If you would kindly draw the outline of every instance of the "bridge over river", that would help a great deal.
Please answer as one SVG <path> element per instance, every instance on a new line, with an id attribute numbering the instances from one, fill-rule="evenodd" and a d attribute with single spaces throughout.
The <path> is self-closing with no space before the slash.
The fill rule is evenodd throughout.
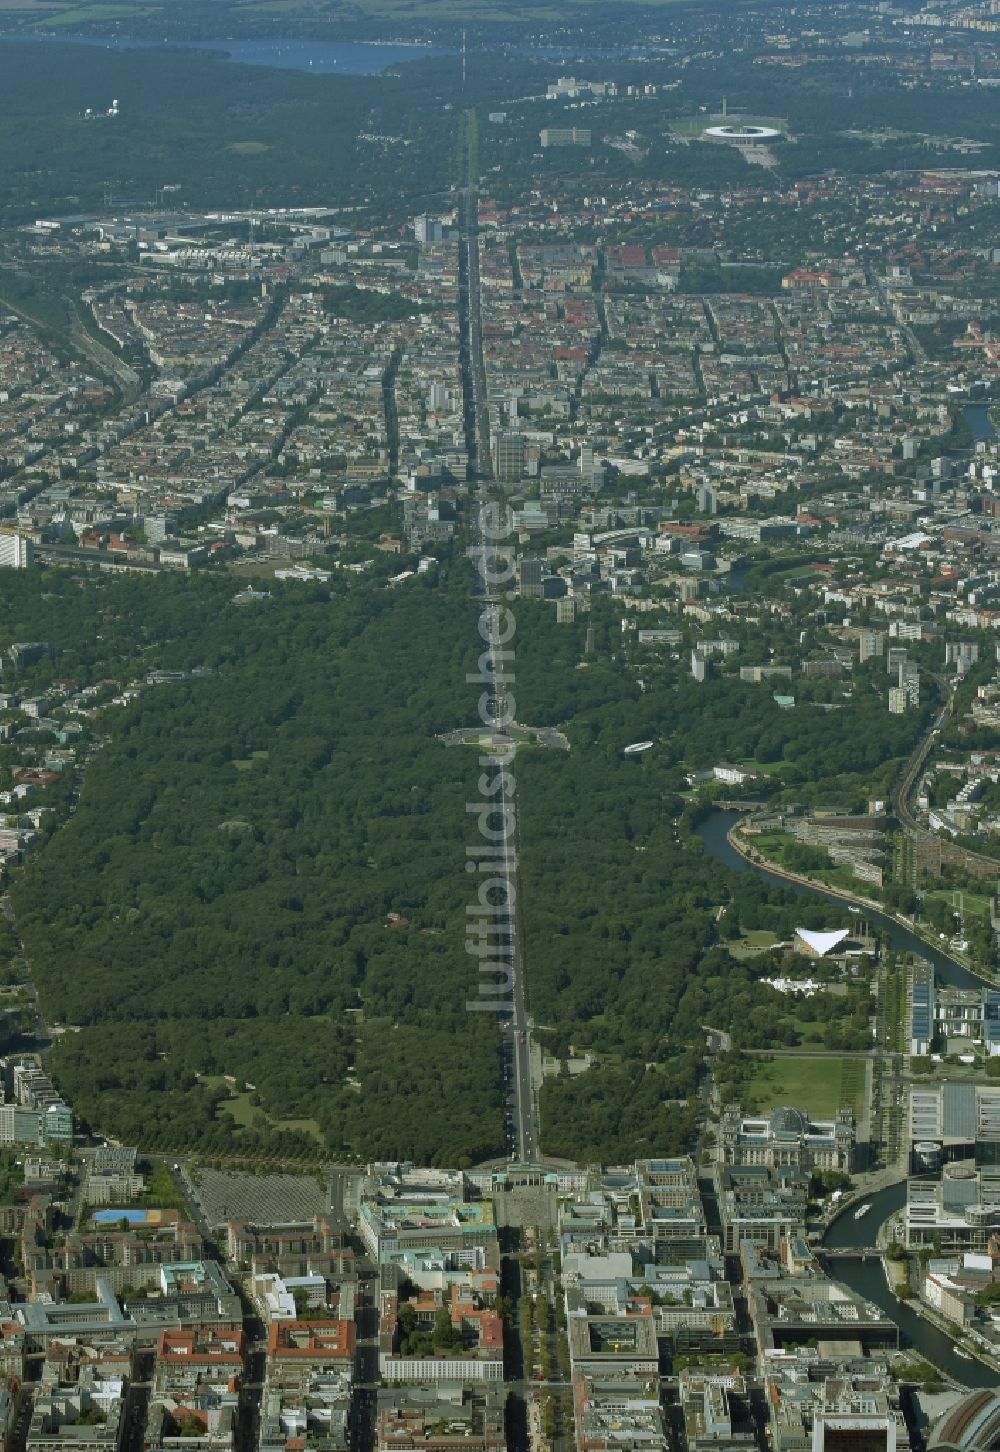
<path id="1" fill-rule="evenodd" d="M 876 1260 L 880 1258 L 880 1251 L 871 1246 L 847 1247 L 839 1247 L 833 1248 L 822 1246 L 817 1249 L 818 1256 L 824 1260 L 852 1260 L 861 1261 Z"/>

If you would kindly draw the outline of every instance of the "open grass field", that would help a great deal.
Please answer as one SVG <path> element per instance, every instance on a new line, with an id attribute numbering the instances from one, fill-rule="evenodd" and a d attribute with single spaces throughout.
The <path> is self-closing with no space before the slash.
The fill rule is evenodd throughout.
<path id="1" fill-rule="evenodd" d="M 743 938 L 747 945 L 756 948 L 765 948 L 773 946 L 778 940 L 777 935 L 770 930 L 758 930 L 745 931 Z"/>
<path id="2" fill-rule="evenodd" d="M 246 1128 L 252 1127 L 256 1117 L 264 1111 L 252 1104 L 249 1093 L 235 1094 L 220 1107 L 240 1126 Z M 322 1144 L 322 1134 L 316 1121 L 309 1119 L 281 1119 L 265 1114 L 268 1125 L 274 1129 L 309 1134 Z"/>
<path id="3" fill-rule="evenodd" d="M 231 764 L 237 771 L 247 771 L 252 769 L 257 762 L 268 760 L 270 753 L 266 750 L 259 750 L 252 753 L 250 757 L 233 759 Z"/>
<path id="4" fill-rule="evenodd" d="M 789 833 L 769 831 L 751 834 L 751 840 L 759 853 L 769 858 L 780 860 L 783 849 L 794 841 Z"/>
<path id="5" fill-rule="evenodd" d="M 308 1134 L 323 1144 L 321 1129 L 316 1121 L 309 1119 L 282 1119 L 267 1114 L 258 1106 L 252 1103 L 251 1095 L 248 1091 L 236 1092 L 233 1082 L 224 1076 L 201 1076 L 204 1082 L 214 1087 L 226 1088 L 230 1098 L 220 1102 L 217 1112 L 231 1117 L 240 1128 L 251 1128 L 261 1114 L 272 1129 Z"/>
<path id="6" fill-rule="evenodd" d="M 140 1201 L 145 1208 L 158 1209 L 175 1209 L 183 1212 L 187 1209 L 185 1199 L 180 1192 L 166 1163 L 161 1160 L 151 1160 L 146 1175 L 146 1190 Z"/>
<path id="7" fill-rule="evenodd" d="M 972 892 L 961 890 L 942 889 L 925 893 L 926 900 L 938 900 L 954 911 L 963 915 L 963 921 L 970 922 L 976 919 L 986 920 L 990 915 L 990 899 Z"/>
<path id="8" fill-rule="evenodd" d="M 762 1111 L 785 1105 L 801 1108 L 818 1117 L 832 1117 L 840 1107 L 851 1107 L 857 1115 L 861 1113 L 865 1084 L 865 1062 L 861 1059 L 841 1059 L 804 1055 L 800 1057 L 782 1057 L 770 1062 L 761 1062 L 759 1071 L 751 1082 L 748 1098 Z"/>
<path id="9" fill-rule="evenodd" d="M 773 947 L 779 940 L 775 934 L 764 930 L 753 930 L 743 934 L 741 938 L 727 944 L 728 951 L 735 959 L 753 958 Z"/>

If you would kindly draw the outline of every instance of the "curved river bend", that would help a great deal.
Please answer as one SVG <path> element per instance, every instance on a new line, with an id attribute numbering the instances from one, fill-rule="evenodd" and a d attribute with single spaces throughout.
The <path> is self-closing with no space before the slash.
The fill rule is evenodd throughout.
<path id="1" fill-rule="evenodd" d="M 714 811 L 697 826 L 696 831 L 708 854 L 736 872 L 756 872 L 773 884 L 798 895 L 811 895 L 840 905 L 846 913 L 847 906 L 837 894 L 798 884 L 747 861 L 728 842 L 728 832 L 743 814 L 734 812 Z M 888 936 L 891 947 L 898 952 L 911 952 L 933 962 L 937 981 L 961 988 L 980 988 L 983 982 L 961 965 L 890 917 L 866 904 L 863 909 L 865 918 Z"/>
<path id="2" fill-rule="evenodd" d="M 880 1261 L 837 1260 L 830 1268 L 834 1277 L 883 1309 L 900 1328 L 902 1344 L 912 1346 L 953 1379 L 971 1387 L 994 1388 L 998 1374 L 979 1361 L 956 1357 L 951 1339 L 890 1293 Z M 799 895 L 810 894 L 844 905 L 836 895 L 793 883 L 746 860 L 730 846 L 726 836 L 740 813 L 716 811 L 703 820 L 696 829 L 707 853 L 734 871 L 759 873 L 769 881 Z M 823 1241 L 831 1248 L 874 1246 L 880 1224 L 904 1205 L 906 1190 L 903 1182 L 868 1197 L 872 1210 L 858 1222 L 850 1210 L 833 1223 Z M 979 987 L 981 982 L 961 966 L 887 916 L 865 906 L 865 917 L 887 933 L 892 947 L 899 952 L 911 951 L 932 961 L 939 981 L 959 987 Z"/>

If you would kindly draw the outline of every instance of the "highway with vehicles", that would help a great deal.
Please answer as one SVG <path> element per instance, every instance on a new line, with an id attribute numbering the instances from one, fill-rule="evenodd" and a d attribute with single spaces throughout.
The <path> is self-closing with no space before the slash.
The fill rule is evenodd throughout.
<path id="1" fill-rule="evenodd" d="M 492 479 L 489 412 L 482 341 L 478 227 L 478 179 L 473 175 L 474 153 L 473 112 L 465 114 L 465 179 L 460 194 L 459 295 L 460 323 L 460 355 L 465 397 L 465 429 L 470 468 L 482 482 Z"/>
<path id="2" fill-rule="evenodd" d="M 484 608 L 500 610 L 499 595 L 489 592 L 485 582 L 488 545 L 479 515 L 481 508 L 493 498 L 489 411 L 482 343 L 478 226 L 478 184 L 473 172 L 473 125 L 471 112 L 465 118 L 465 179 L 461 191 L 460 266 L 459 297 L 462 375 L 464 392 L 466 436 L 472 480 L 473 552 L 478 558 Z M 503 1026 L 504 1108 L 509 1159 L 534 1163 L 539 1157 L 537 1116 L 531 1070 L 531 1027 L 527 1008 L 520 920 L 518 915 L 516 828 L 497 847 L 504 860 L 501 874 L 510 885 L 509 948 L 510 996 L 511 1008 Z M 490 706 L 494 718 L 502 722 L 507 715 L 508 695 L 499 684 Z M 506 800 L 512 821 L 516 824 L 516 809 L 513 795 Z"/>
<path id="3" fill-rule="evenodd" d="M 508 1142 L 512 1156 L 523 1162 L 535 1162 L 539 1156 L 537 1120 L 531 1070 L 531 1028 L 527 1011 L 518 896 L 516 837 L 506 836 L 502 845 L 504 861 L 503 875 L 510 885 L 511 912 L 509 922 L 510 964 L 512 1013 L 505 1027 L 503 1052 Z M 498 693 L 497 714 L 503 715 L 506 703 L 503 693 Z M 512 796 L 509 804 L 513 811 L 515 804 Z"/>
<path id="4" fill-rule="evenodd" d="M 504 798 L 511 829 L 496 845 L 497 857 L 503 859 L 494 875 L 508 883 L 507 964 L 510 981 L 510 1008 L 503 1022 L 504 1105 L 508 1151 L 511 1159 L 534 1163 L 539 1157 L 537 1118 L 531 1070 L 531 1026 L 527 1008 L 520 918 L 518 910 L 518 885 L 516 835 L 516 801 L 512 792 Z M 484 565 L 487 543 L 483 536 L 478 510 L 487 502 L 487 491 L 482 488 L 474 499 L 475 521 L 475 551 Z M 490 705 L 493 717 L 501 721 L 506 718 L 509 698 L 503 686 L 498 685 Z M 500 611 L 499 602 L 484 593 L 483 600 L 486 611 Z"/>

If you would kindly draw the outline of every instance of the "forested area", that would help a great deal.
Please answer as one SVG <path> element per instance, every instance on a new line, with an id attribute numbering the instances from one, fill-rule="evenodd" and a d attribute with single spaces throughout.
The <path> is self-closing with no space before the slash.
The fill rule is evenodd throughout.
<path id="1" fill-rule="evenodd" d="M 783 970 L 781 953 L 737 960 L 725 945 L 742 931 L 766 928 L 787 940 L 798 926 L 822 928 L 841 924 L 844 910 L 818 899 L 804 899 L 750 874 L 733 874 L 705 855 L 700 842 L 678 818 L 682 804 L 669 790 L 669 777 L 650 756 L 642 763 L 592 747 L 576 747 L 569 757 L 536 752 L 519 756 L 521 896 L 531 1008 L 546 1048 L 560 1057 L 589 1050 L 600 1057 L 600 1068 L 547 1080 L 541 1098 L 543 1141 L 550 1152 L 585 1159 L 681 1151 L 689 1137 L 704 1045 L 704 1024 L 729 1031 L 739 1047 L 799 1044 L 804 1005 L 778 994 L 760 980 Z M 821 1039 L 827 1047 L 856 1047 L 867 1032 L 867 1002 L 823 995 L 808 1004 L 808 1016 L 827 1025 Z"/>
<path id="2" fill-rule="evenodd" d="M 19 641 L 44 642 L 49 649 L 26 665 L 4 664 L 4 680 L 21 695 L 42 693 L 57 680 L 70 681 L 76 686 L 90 686 L 105 678 L 121 683 L 149 669 L 180 669 L 211 664 L 222 657 L 206 622 L 215 618 L 235 591 L 230 577 L 212 574 L 133 574 L 77 573 L 53 567 L 30 572 L 4 571 L 0 577 L 0 614 L 3 646 Z"/>
<path id="3" fill-rule="evenodd" d="M 80 47 L 53 40 L 4 42 L 5 84 L 0 95 L 0 137 L 9 143 L 10 163 L 0 180 L 0 219 L 14 224 L 42 215 L 82 212 L 101 205 L 110 185 L 115 207 L 151 206 L 164 183 L 175 187 L 180 208 L 376 205 L 384 217 L 402 220 L 425 206 L 446 206 L 453 172 L 458 73 L 452 55 L 407 60 L 385 75 L 323 75 L 227 62 L 220 54 L 176 49 L 89 48 L 83 65 Z M 795 143 L 776 147 L 779 173 L 786 181 L 832 168 L 859 175 L 927 164 L 927 133 L 973 137 L 989 144 L 974 164 L 988 167 L 996 157 L 991 112 L 974 87 L 908 91 L 874 66 L 870 74 L 839 59 L 809 76 L 755 64 L 738 49 L 725 57 L 697 58 L 677 70 L 670 92 L 657 102 L 618 100 L 614 114 L 617 132 L 635 127 L 645 142 L 638 162 L 599 141 L 585 158 L 554 148 L 538 154 L 538 129 L 570 115 L 543 102 L 518 104 L 517 123 L 483 128 L 483 168 L 502 167 L 491 185 L 501 198 L 539 182 L 578 174 L 582 188 L 637 178 L 674 186 L 739 187 L 748 181 L 746 162 L 733 148 L 677 139 L 670 128 L 726 94 L 734 114 L 767 112 L 786 122 Z M 548 67 L 528 46 L 515 53 L 492 44 L 469 55 L 470 88 L 482 112 L 544 89 Z M 744 244 L 738 218 L 728 250 L 765 253 L 771 269 L 798 258 L 806 239 L 757 216 Z M 701 280 L 692 272 L 685 285 L 770 292 L 775 278 L 768 268 L 736 274 L 711 268 Z M 605 72 L 623 84 L 635 82 L 635 64 L 609 61 Z M 697 242 L 698 221 L 686 224 L 685 245 Z M 814 219 L 796 215 L 793 229 L 814 229 Z M 115 119 L 102 114 L 115 96 L 122 108 Z M 297 17 L 288 13 L 281 25 L 294 35 Z M 239 27 L 253 29 L 253 19 L 244 9 Z M 45 310 L 44 292 L 28 311 Z"/>
<path id="4" fill-rule="evenodd" d="M 351 285 L 327 287 L 323 294 L 324 308 L 333 316 L 356 322 L 379 322 L 405 319 L 425 310 L 420 305 L 395 293 L 387 293 L 360 289 Z"/>
<path id="5" fill-rule="evenodd" d="M 780 788 L 804 805 L 833 800 L 862 810 L 869 795 L 885 793 L 900 761 L 908 755 L 931 708 L 928 704 L 905 718 L 887 714 L 882 676 L 873 685 L 863 671 L 854 682 L 797 675 L 794 684 L 796 708 L 789 711 L 776 704 L 773 684 L 749 684 L 738 679 L 742 653 L 702 684 L 693 679 L 686 657 L 675 661 L 658 652 L 639 654 L 631 665 L 622 653 L 620 618 L 609 600 L 594 599 L 590 616 L 572 626 L 554 626 L 550 608 L 522 600 L 518 605 L 517 701 L 520 720 L 537 725 L 572 721 L 574 749 L 587 745 L 611 762 L 630 741 L 655 739 L 657 768 L 671 769 L 663 785 L 676 792 L 686 786 L 683 769 L 710 767 L 722 760 L 756 762 L 773 776 L 772 791 Z M 789 650 L 800 651 L 798 620 L 783 633 L 780 624 L 769 624 L 769 642 L 779 652 L 787 640 Z M 760 645 L 760 633 L 733 625 L 727 632 L 754 652 Z M 584 642 L 588 627 L 594 628 L 595 653 L 584 659 Z"/>
<path id="6" fill-rule="evenodd" d="M 737 1048 L 803 1043 L 804 1020 L 810 1020 L 811 1040 L 831 1048 L 854 1048 L 867 1042 L 867 997 L 820 995 L 806 1005 L 785 998 L 760 981 L 782 971 L 782 953 L 734 958 L 726 945 L 743 932 L 764 929 L 787 941 L 798 927 L 842 926 L 843 909 L 819 899 L 805 899 L 751 874 L 734 874 L 706 856 L 692 828 L 698 812 L 678 794 L 688 789 L 683 769 L 745 758 L 776 766 L 775 784 L 800 800 L 863 804 L 875 784 L 887 782 L 919 732 L 915 720 L 889 716 L 881 696 L 861 683 L 846 697 L 842 683 L 795 681 L 800 705 L 793 712 L 777 707 L 771 688 L 747 684 L 731 673 L 698 684 L 681 661 L 651 660 L 637 672 L 613 641 L 622 634 L 615 612 L 596 600 L 590 619 L 597 649 L 583 657 L 583 628 L 558 626 L 542 606 L 518 606 L 517 694 L 522 720 L 555 719 L 556 703 L 577 705 L 568 728 L 570 754 L 527 750 L 518 755 L 519 850 L 529 1004 L 544 1047 L 559 1058 L 591 1051 L 600 1063 L 580 1075 L 548 1078 L 540 1095 L 543 1142 L 550 1152 L 586 1160 L 679 1151 L 689 1139 L 707 1023 L 732 1033 Z M 623 746 L 647 738 L 656 746 L 642 757 L 623 757 Z"/>
<path id="7" fill-rule="evenodd" d="M 44 43 L 1 41 L 5 82 L 0 94 L 0 134 L 9 155 L 0 183 L 0 220 L 15 223 L 58 212 L 73 213 L 99 207 L 110 183 L 116 207 L 151 205 L 164 183 L 178 187 L 177 206 L 199 208 L 376 203 L 388 213 L 418 205 L 422 195 L 444 191 L 452 179 L 453 126 L 426 97 L 441 73 L 432 61 L 404 64 L 390 81 L 378 76 L 326 76 L 229 63 L 219 54 L 166 49 L 86 48 L 54 41 Z M 121 113 L 113 119 L 103 114 L 115 97 Z"/>
<path id="8" fill-rule="evenodd" d="M 60 1027 L 52 1054 L 55 1079 L 86 1123 L 152 1148 L 315 1156 L 325 1151 L 454 1163 L 486 1157 L 502 1147 L 498 1028 L 465 1008 L 477 979 L 464 945 L 466 801 L 476 778 L 472 753 L 443 745 L 436 735 L 472 719 L 476 697 L 464 680 L 479 645 L 467 566 L 444 559 L 443 568 L 395 592 L 377 574 L 307 586 L 275 584 L 269 603 L 237 608 L 228 575 L 85 577 L 64 572 L 10 573 L 2 581 L 7 640 L 45 640 L 51 648 L 13 683 L 34 691 L 54 681 L 143 683 L 139 699 L 92 724 L 107 743 L 91 759 L 78 809 L 13 883 L 13 901 L 47 1020 Z M 750 929 L 788 939 L 796 926 L 840 926 L 840 909 L 725 868 L 703 854 L 684 771 L 729 757 L 774 764 L 774 789 L 805 799 L 859 801 L 911 747 L 917 720 L 892 716 L 860 675 L 848 697 L 839 682 L 797 680 L 798 708 L 779 710 L 770 690 L 725 674 L 699 685 L 679 661 L 631 657 L 612 602 L 595 599 L 588 621 L 558 626 L 547 602 L 517 602 L 515 685 L 520 722 L 564 727 L 571 751 L 522 747 L 516 760 L 520 895 L 530 1007 L 543 1048 L 560 1058 L 588 1050 L 597 1067 L 548 1079 L 541 1095 L 542 1144 L 549 1153 L 605 1159 L 684 1148 L 692 1125 L 706 1023 L 731 1032 L 737 1049 L 804 1040 L 848 1048 L 864 1030 L 863 1004 L 824 995 L 806 1011 L 760 982 L 783 967 L 780 953 L 733 956 L 728 946 Z M 199 675 L 147 686 L 146 672 L 162 668 Z M 622 756 L 626 743 L 649 737 L 656 748 L 640 758 Z"/>
<path id="9" fill-rule="evenodd" d="M 501 1141 L 497 1028 L 464 1008 L 474 978 L 464 946 L 465 773 L 434 734 L 467 718 L 473 705 L 463 677 L 478 638 L 463 565 L 394 593 L 375 584 L 278 591 L 270 604 L 247 610 L 229 605 L 213 582 L 171 583 L 166 608 L 149 623 L 165 637 L 154 664 L 207 666 L 213 675 L 151 688 L 116 720 L 110 744 L 93 759 L 77 813 L 14 884 L 12 896 L 47 1019 L 80 1027 L 58 1037 L 52 1058 L 56 1079 L 79 1113 L 95 1126 L 153 1147 L 268 1148 L 279 1138 L 261 1115 L 237 1136 L 217 1076 L 231 1074 L 270 1118 L 313 1122 L 279 1136 L 284 1153 L 316 1151 L 316 1131 L 331 1149 L 454 1161 L 494 1151 Z"/>

